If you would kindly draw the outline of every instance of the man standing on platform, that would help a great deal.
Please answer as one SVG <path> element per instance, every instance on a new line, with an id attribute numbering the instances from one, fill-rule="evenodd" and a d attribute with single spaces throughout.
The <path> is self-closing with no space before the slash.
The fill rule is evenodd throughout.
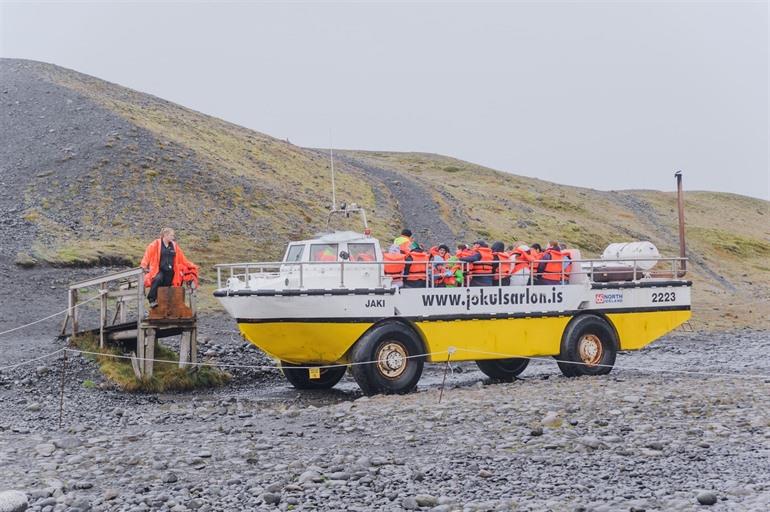
<path id="1" fill-rule="evenodd" d="M 175 234 L 173 229 L 164 226 L 160 233 L 160 237 L 149 244 L 145 252 L 140 265 L 146 273 L 144 283 L 145 287 L 149 287 L 148 299 L 152 308 L 157 307 L 157 291 L 159 286 L 181 286 L 183 282 L 192 281 L 194 285 L 198 287 L 198 267 L 187 259 L 181 249 L 175 241 Z"/>

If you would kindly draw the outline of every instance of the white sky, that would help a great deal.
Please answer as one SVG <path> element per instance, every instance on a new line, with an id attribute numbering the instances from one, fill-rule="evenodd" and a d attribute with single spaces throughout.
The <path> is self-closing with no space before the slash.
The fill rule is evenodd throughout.
<path id="1" fill-rule="evenodd" d="M 646 188 L 673 190 L 673 170 L 683 169 L 686 188 L 733 192 L 770 199 L 768 108 L 768 2 L 434 2 L 348 3 L 56 2 L 2 2 L 0 10 L 0 55 L 50 62 L 149 93 L 304 146 L 327 147 L 331 129 L 335 146 L 342 148 L 443 153 L 498 169 L 557 182 L 603 189 Z"/>

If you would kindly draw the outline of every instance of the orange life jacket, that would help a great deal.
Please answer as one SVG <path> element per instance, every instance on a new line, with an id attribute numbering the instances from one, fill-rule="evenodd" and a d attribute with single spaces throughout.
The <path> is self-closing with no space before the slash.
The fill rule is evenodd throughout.
<path id="1" fill-rule="evenodd" d="M 514 274 L 520 271 L 525 268 L 529 268 L 531 263 L 534 258 L 528 253 L 520 248 L 516 248 L 513 252 L 513 256 L 515 259 L 515 263 L 512 272 Z"/>
<path id="2" fill-rule="evenodd" d="M 361 252 L 354 261 L 365 262 L 369 262 L 374 261 L 373 257 L 369 253 Z"/>
<path id="3" fill-rule="evenodd" d="M 480 247 L 474 251 L 477 252 L 481 255 L 481 259 L 471 264 L 470 272 L 474 275 L 491 275 L 493 272 L 493 253 L 491 249 L 487 247 Z"/>
<path id="4" fill-rule="evenodd" d="M 401 253 L 397 254 L 387 253 L 383 253 L 383 261 L 388 262 L 384 264 L 384 275 L 390 277 L 395 281 L 400 281 L 403 279 L 403 275 L 406 255 Z"/>
<path id="5" fill-rule="evenodd" d="M 448 276 L 443 276 L 442 283 L 446 286 L 450 287 L 454 287 L 458 285 L 457 277 L 456 272 L 462 270 L 462 262 L 457 261 L 453 261 L 447 263 L 445 270 L 447 269 L 452 273 Z"/>
<path id="6" fill-rule="evenodd" d="M 429 255 L 424 252 L 419 252 L 413 251 L 408 254 L 412 259 L 410 263 L 409 272 L 405 279 L 408 281 L 426 280 L 426 265 L 429 259 Z"/>
<path id="7" fill-rule="evenodd" d="M 317 257 L 318 257 L 318 261 L 328 262 L 332 262 L 337 261 L 337 259 L 335 255 L 326 251 L 322 251 Z"/>
<path id="8" fill-rule="evenodd" d="M 512 271 L 513 266 L 513 262 L 511 260 L 511 253 L 505 252 L 494 252 L 493 255 L 496 256 L 499 262 L 499 266 L 495 277 L 505 278 L 510 276 Z"/>
<path id="9" fill-rule="evenodd" d="M 551 260 L 546 261 L 542 275 L 540 277 L 545 280 L 557 282 L 560 282 L 567 279 L 567 275 L 571 267 L 571 263 L 567 268 L 563 270 L 563 261 L 565 258 L 565 254 L 558 250 L 549 247 L 544 254 L 551 254 Z"/>
<path id="10" fill-rule="evenodd" d="M 173 264 L 174 270 L 174 275 L 172 281 L 172 286 L 181 286 L 183 282 L 192 281 L 198 288 L 198 266 L 187 260 L 179 245 L 173 241 L 175 252 Z M 159 273 L 162 239 L 156 239 L 148 245 L 141 261 L 140 266 L 148 270 L 145 276 L 144 283 L 145 287 L 150 287 L 155 276 Z"/>

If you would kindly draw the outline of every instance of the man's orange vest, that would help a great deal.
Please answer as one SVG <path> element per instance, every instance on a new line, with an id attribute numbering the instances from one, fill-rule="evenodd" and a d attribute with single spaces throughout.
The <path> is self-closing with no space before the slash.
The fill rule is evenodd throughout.
<path id="1" fill-rule="evenodd" d="M 558 250 L 553 248 L 549 248 L 544 252 L 551 255 L 551 259 L 546 262 L 543 273 L 540 277 L 545 280 L 557 282 L 560 282 L 567 279 L 567 273 L 570 271 L 571 263 L 567 268 L 562 271 L 564 258 L 565 254 Z"/>
<path id="2" fill-rule="evenodd" d="M 505 252 L 494 252 L 493 255 L 496 256 L 499 262 L 499 267 L 496 273 L 496 277 L 506 278 L 510 276 L 512 271 L 513 265 L 511 258 L 511 253 Z"/>
<path id="3" fill-rule="evenodd" d="M 417 252 L 413 251 L 408 254 L 412 259 L 409 269 L 409 273 L 406 277 L 407 282 L 408 281 L 426 280 L 426 264 L 429 259 L 429 254 L 422 252 Z"/>
<path id="4" fill-rule="evenodd" d="M 395 281 L 400 281 L 403 279 L 403 275 L 406 255 L 401 253 L 396 254 L 390 253 L 383 253 L 383 261 L 388 262 L 384 264 L 384 275 L 390 277 Z"/>
<path id="5" fill-rule="evenodd" d="M 520 271 L 525 268 L 529 268 L 533 258 L 530 254 L 520 248 L 516 248 L 513 252 L 513 257 L 515 258 L 515 262 L 512 273 L 516 273 Z"/>
<path id="6" fill-rule="evenodd" d="M 474 251 L 476 251 L 481 255 L 481 259 L 471 264 L 471 274 L 476 275 L 491 275 L 493 272 L 493 253 L 491 249 L 487 247 L 480 247 Z"/>

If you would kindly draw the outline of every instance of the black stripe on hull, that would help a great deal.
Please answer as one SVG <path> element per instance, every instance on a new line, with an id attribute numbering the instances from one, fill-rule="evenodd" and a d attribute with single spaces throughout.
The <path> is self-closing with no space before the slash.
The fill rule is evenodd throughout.
<path id="1" fill-rule="evenodd" d="M 319 289 L 297 290 L 249 290 L 227 291 L 215 291 L 213 295 L 216 297 L 249 296 L 328 296 L 353 295 L 391 295 L 395 294 L 396 288 L 375 288 L 371 289 L 365 288 L 358 288 L 356 289 Z"/>
<path id="2" fill-rule="evenodd" d="M 504 319 L 525 318 L 563 317 L 589 313 L 604 314 L 639 313 L 673 311 L 691 311 L 691 306 L 660 306 L 658 307 L 646 307 L 615 309 L 591 309 L 545 312 L 513 313 L 465 314 L 435 315 L 427 316 L 399 316 L 395 315 L 390 317 L 382 316 L 364 318 L 360 317 L 353 318 L 349 317 L 289 318 L 255 319 L 241 318 L 236 319 L 236 323 L 374 323 L 387 318 L 401 318 L 415 322 Z"/>

